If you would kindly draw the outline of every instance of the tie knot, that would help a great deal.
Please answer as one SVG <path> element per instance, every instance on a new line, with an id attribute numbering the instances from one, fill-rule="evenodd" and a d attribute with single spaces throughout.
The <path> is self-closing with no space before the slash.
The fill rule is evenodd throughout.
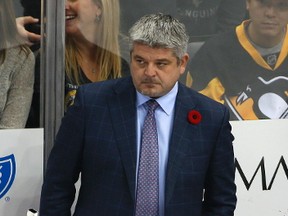
<path id="1" fill-rule="evenodd" d="M 148 111 L 150 111 L 154 112 L 159 105 L 156 100 L 152 99 L 150 99 L 150 100 L 146 102 L 146 103 L 148 107 Z"/>

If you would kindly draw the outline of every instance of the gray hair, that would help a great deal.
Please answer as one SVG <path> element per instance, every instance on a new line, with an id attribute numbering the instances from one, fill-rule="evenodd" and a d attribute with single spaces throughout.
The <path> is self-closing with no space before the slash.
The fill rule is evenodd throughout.
<path id="1" fill-rule="evenodd" d="M 132 51 L 134 43 L 138 43 L 150 46 L 150 47 L 167 48 L 172 49 L 177 58 L 181 59 L 181 58 L 187 51 L 188 42 L 189 38 L 186 32 L 185 25 L 174 18 L 170 15 L 165 15 L 160 13 L 158 14 L 154 14 L 146 15 L 141 18 L 130 28 L 129 33 L 129 45 L 130 51 Z"/>

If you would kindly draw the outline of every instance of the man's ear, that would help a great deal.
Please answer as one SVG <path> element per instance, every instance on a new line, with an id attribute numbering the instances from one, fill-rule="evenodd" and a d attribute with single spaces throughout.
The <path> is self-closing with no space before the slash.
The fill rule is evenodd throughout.
<path id="1" fill-rule="evenodd" d="M 187 53 L 185 53 L 180 60 L 180 74 L 183 74 L 185 71 L 187 64 L 189 60 L 189 54 Z"/>
<path id="2" fill-rule="evenodd" d="M 248 12 L 249 8 L 250 0 L 246 0 L 246 9 Z"/>

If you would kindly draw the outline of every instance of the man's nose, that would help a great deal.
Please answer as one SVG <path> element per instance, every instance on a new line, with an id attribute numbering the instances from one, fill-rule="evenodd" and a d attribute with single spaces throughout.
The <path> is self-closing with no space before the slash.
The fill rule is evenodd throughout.
<path id="1" fill-rule="evenodd" d="M 275 15 L 277 12 L 277 8 L 273 5 L 270 4 L 266 6 L 265 15 L 268 16 L 275 16 Z"/>
<path id="2" fill-rule="evenodd" d="M 145 69 L 145 74 L 148 76 L 154 76 L 156 73 L 156 68 L 154 64 L 150 63 L 149 65 L 148 63 Z"/>

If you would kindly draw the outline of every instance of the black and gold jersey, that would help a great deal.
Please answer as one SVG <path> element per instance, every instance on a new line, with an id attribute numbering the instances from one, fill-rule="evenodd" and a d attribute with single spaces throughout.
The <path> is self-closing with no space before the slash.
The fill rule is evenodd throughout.
<path id="1" fill-rule="evenodd" d="M 225 104 L 230 108 L 231 120 L 266 119 L 273 119 L 288 118 L 288 33 L 287 33 L 278 52 L 272 53 L 262 56 L 249 40 L 245 33 L 245 26 L 249 21 L 247 20 L 237 27 L 236 30 L 221 34 L 213 38 L 205 43 L 190 62 L 188 67 L 188 71 L 192 77 L 192 88 L 193 88 L 221 103 Z"/>

